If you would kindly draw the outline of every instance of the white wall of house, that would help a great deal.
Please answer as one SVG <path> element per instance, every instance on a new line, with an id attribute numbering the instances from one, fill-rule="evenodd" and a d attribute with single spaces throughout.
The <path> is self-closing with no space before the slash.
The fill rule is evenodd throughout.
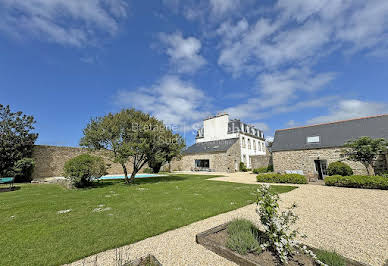
<path id="1" fill-rule="evenodd" d="M 245 134 L 239 133 L 241 149 L 241 161 L 244 162 L 247 168 L 251 168 L 250 156 L 257 155 L 266 155 L 266 150 L 265 141 L 262 140 Z"/>
<path id="2" fill-rule="evenodd" d="M 203 123 L 204 125 L 204 137 L 202 138 L 196 139 L 196 143 L 218 140 L 222 140 L 227 139 L 236 138 L 235 134 L 228 134 L 228 129 L 229 115 L 227 114 L 222 114 L 211 118 L 206 119 Z"/>

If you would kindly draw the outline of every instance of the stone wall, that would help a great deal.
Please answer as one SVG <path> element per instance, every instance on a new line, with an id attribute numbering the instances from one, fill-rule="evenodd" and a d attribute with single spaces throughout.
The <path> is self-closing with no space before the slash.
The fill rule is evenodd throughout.
<path id="1" fill-rule="evenodd" d="M 195 159 L 202 159 L 209 160 L 210 169 L 211 169 L 217 172 L 233 172 L 238 171 L 241 156 L 240 151 L 240 143 L 241 142 L 237 141 L 225 152 L 204 153 L 200 154 L 191 154 L 183 156 L 181 160 L 173 160 L 171 163 L 171 171 L 190 171 L 194 169 L 195 165 Z"/>
<path id="2" fill-rule="evenodd" d="M 283 172 L 287 170 L 302 170 L 305 175 L 315 176 L 317 174 L 315 170 L 315 165 L 314 161 L 319 157 L 320 160 L 327 160 L 327 164 L 330 164 L 331 162 L 342 161 L 348 164 L 353 170 L 354 174 L 359 175 L 366 175 L 367 171 L 362 163 L 346 160 L 345 160 L 340 156 L 341 152 L 341 148 L 329 148 L 325 149 L 313 149 L 309 150 L 287 151 L 283 151 L 273 152 L 273 163 L 275 172 Z M 379 162 L 375 163 L 383 167 L 387 168 L 387 161 L 382 160 L 383 156 L 379 156 Z"/>
<path id="3" fill-rule="evenodd" d="M 66 161 L 72 158 L 81 154 L 90 152 L 86 148 L 67 147 L 53 146 L 39 145 L 35 145 L 33 150 L 33 154 L 32 156 L 36 163 L 32 177 L 33 179 L 37 179 L 49 177 L 54 177 L 63 176 L 63 168 Z M 103 157 L 106 163 L 111 166 L 108 169 L 108 174 L 123 174 L 123 170 L 120 164 L 114 163 L 111 162 L 106 154 L 105 155 L 101 152 L 94 152 L 91 154 L 97 155 Z M 127 167 L 129 173 L 133 170 L 132 166 L 128 164 Z"/>
<path id="4" fill-rule="evenodd" d="M 272 156 L 267 150 L 267 154 L 266 155 L 262 155 L 250 156 L 251 163 L 251 167 L 252 169 L 259 168 L 267 167 L 273 164 L 272 160 Z"/>

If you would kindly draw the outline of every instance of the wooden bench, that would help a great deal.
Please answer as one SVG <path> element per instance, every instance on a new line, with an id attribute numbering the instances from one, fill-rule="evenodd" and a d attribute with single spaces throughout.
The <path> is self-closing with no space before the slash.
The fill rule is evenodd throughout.
<path id="1" fill-rule="evenodd" d="M 3 184 L 10 184 L 10 188 L 13 188 L 14 184 L 14 177 L 2 177 L 4 178 L 0 178 L 0 185 Z"/>

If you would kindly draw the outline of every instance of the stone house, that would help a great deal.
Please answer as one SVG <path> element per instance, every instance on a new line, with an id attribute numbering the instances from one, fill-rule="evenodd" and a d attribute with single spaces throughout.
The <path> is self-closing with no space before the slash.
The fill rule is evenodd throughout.
<path id="1" fill-rule="evenodd" d="M 327 167 L 330 162 L 343 161 L 352 167 L 354 174 L 364 175 L 368 173 L 365 168 L 361 163 L 347 160 L 341 156 L 341 152 L 344 145 L 347 141 L 354 140 L 363 136 L 368 136 L 372 138 L 383 138 L 388 140 L 388 115 L 378 115 L 380 116 L 367 117 L 321 124 L 278 130 L 276 131 L 272 148 L 274 171 L 279 172 L 293 172 L 302 173 L 308 176 L 312 179 L 323 179 L 327 172 Z M 388 161 L 387 154 L 380 154 L 374 164 L 375 171 L 386 171 L 388 167 L 387 162 Z"/>
<path id="2" fill-rule="evenodd" d="M 252 168 L 252 163 L 251 158 L 255 158 L 255 156 L 267 156 L 264 135 L 262 131 L 257 129 L 253 126 L 242 122 L 239 120 L 230 120 L 229 115 L 224 113 L 213 116 L 208 118 L 203 121 L 203 127 L 198 129 L 195 144 L 189 147 L 184 151 L 182 160 L 177 161 L 173 161 L 171 165 L 171 170 L 178 170 L 187 171 L 198 170 L 224 172 L 233 172 L 238 171 L 240 162 L 244 162 L 248 168 Z"/>

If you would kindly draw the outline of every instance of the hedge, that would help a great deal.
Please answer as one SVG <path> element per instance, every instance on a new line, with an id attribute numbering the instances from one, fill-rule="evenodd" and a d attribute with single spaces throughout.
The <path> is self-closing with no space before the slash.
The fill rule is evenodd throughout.
<path id="1" fill-rule="evenodd" d="M 304 175 L 296 174 L 286 174 L 272 173 L 269 173 L 265 174 L 259 174 L 257 177 L 257 181 L 259 182 L 272 183 L 282 183 L 301 184 L 308 184 L 307 179 Z"/>
<path id="2" fill-rule="evenodd" d="M 328 175 L 332 176 L 334 175 L 349 176 L 353 175 L 353 171 L 351 167 L 345 163 L 343 162 L 337 161 L 339 162 L 334 162 L 330 163 L 327 169 Z"/>
<path id="3" fill-rule="evenodd" d="M 273 166 L 271 165 L 267 167 L 265 167 L 257 168 L 253 169 L 253 173 L 256 174 L 266 173 L 274 171 L 273 170 Z"/>
<path id="4" fill-rule="evenodd" d="M 354 188 L 377 189 L 382 189 L 387 190 L 388 188 L 388 178 L 380 176 L 359 176 L 361 175 L 345 176 L 336 175 L 332 176 L 329 176 L 324 179 L 325 185 L 330 186 L 347 187 Z"/>

